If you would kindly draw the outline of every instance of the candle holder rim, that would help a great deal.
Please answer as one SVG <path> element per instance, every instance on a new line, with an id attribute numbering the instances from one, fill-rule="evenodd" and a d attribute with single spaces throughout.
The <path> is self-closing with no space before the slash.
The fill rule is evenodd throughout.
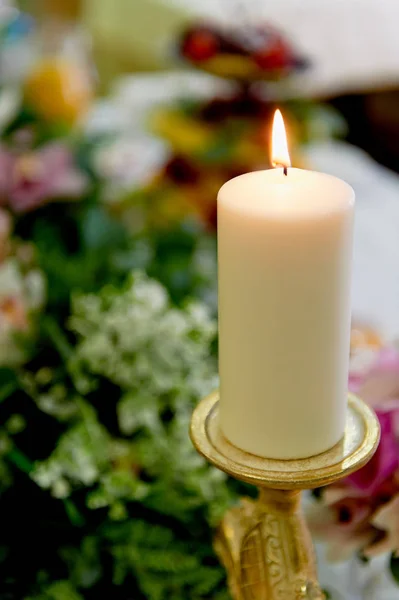
<path id="1" fill-rule="evenodd" d="M 316 456 L 298 459 L 271 459 L 259 457 L 241 450 L 229 442 L 220 431 L 218 424 L 218 414 L 219 392 L 215 391 L 199 403 L 193 412 L 190 430 L 190 436 L 197 451 L 216 467 L 237 479 L 257 486 L 283 490 L 298 489 L 312 489 L 330 484 L 354 472 L 366 464 L 376 451 L 380 438 L 380 425 L 374 412 L 364 401 L 352 394 L 348 395 L 347 423 L 344 437 L 336 446 Z"/>

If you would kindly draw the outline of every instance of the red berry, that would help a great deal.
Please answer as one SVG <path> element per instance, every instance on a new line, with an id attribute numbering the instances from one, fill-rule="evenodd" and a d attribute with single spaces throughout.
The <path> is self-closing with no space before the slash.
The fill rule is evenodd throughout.
<path id="1" fill-rule="evenodd" d="M 195 62 L 200 62 L 208 60 L 214 56 L 215 56 L 219 48 L 219 42 L 215 35 L 210 31 L 204 30 L 198 30 L 189 34 L 183 42 L 182 47 L 182 54 L 187 58 Z"/>
<path id="2" fill-rule="evenodd" d="M 256 63 L 261 69 L 266 70 L 282 69 L 290 66 L 292 57 L 289 47 L 280 39 L 276 39 L 272 44 L 265 48 L 256 52 L 254 56 L 254 59 Z"/>

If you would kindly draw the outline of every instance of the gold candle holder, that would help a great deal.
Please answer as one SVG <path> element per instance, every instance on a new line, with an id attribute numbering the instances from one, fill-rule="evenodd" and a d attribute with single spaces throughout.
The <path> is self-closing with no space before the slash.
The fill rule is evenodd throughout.
<path id="1" fill-rule="evenodd" d="M 190 435 L 196 450 L 215 466 L 237 479 L 259 487 L 258 500 L 242 499 L 239 505 L 227 512 L 216 533 L 215 548 L 227 571 L 229 586 L 234 600 L 322 600 L 324 596 L 317 579 L 317 572 L 312 541 L 301 508 L 301 490 L 311 489 L 333 483 L 364 466 L 373 455 L 378 446 L 380 435 L 379 423 L 373 411 L 363 401 L 349 394 L 346 429 L 343 439 L 330 450 L 314 457 L 296 460 L 282 460 L 266 459 L 244 452 L 227 441 L 220 432 L 218 421 L 219 393 L 215 392 L 199 403 L 192 416 Z"/>

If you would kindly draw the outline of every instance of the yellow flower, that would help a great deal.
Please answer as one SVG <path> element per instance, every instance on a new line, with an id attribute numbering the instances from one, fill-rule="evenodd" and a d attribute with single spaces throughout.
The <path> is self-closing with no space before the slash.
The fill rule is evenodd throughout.
<path id="1" fill-rule="evenodd" d="M 176 153 L 189 154 L 201 152 L 212 143 L 213 133 L 207 126 L 196 120 L 188 117 L 177 110 L 160 110 L 153 115 L 152 122 L 152 129 L 156 134 L 165 139 L 171 144 Z"/>
<path id="2" fill-rule="evenodd" d="M 25 99 L 28 105 L 41 117 L 51 122 L 59 122 L 73 125 L 87 110 L 91 103 L 93 92 L 89 75 L 84 68 L 64 58 L 59 57 L 45 59 L 39 62 L 33 69 L 27 78 L 24 89 Z"/>

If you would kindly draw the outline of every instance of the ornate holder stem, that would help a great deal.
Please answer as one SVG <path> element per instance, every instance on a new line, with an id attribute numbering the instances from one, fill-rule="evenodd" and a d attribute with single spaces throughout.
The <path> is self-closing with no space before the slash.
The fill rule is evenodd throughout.
<path id="1" fill-rule="evenodd" d="M 218 392 L 201 401 L 193 413 L 190 433 L 194 446 L 208 461 L 235 478 L 256 485 L 259 489 L 258 500 L 242 499 L 240 505 L 227 512 L 216 533 L 215 548 L 227 570 L 230 589 L 235 600 L 322 600 L 324 596 L 318 583 L 312 541 L 301 508 L 301 490 L 311 489 L 332 483 L 362 467 L 372 457 L 379 443 L 380 432 L 378 420 L 370 408 L 355 396 L 349 395 L 346 431 L 343 440 L 332 449 L 318 456 L 299 460 L 275 460 L 258 457 L 242 451 L 229 443 L 221 434 L 218 424 Z"/>

